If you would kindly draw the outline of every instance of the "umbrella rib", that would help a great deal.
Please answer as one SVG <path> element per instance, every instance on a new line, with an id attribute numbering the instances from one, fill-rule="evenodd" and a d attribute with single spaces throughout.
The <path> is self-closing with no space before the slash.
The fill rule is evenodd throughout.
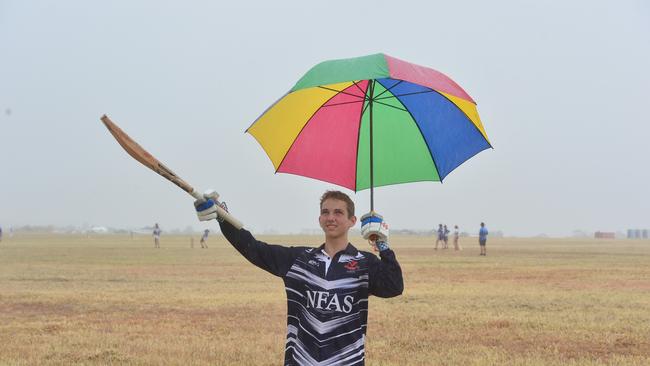
<path id="1" fill-rule="evenodd" d="M 379 104 L 383 105 L 384 106 L 390 107 L 401 111 L 407 112 L 407 110 L 402 108 L 385 103 L 374 100 L 373 102 Z"/>
<path id="2" fill-rule="evenodd" d="M 331 88 L 320 86 L 317 87 L 325 90 L 332 91 L 338 94 L 338 93 L 347 95 L 352 96 L 358 98 L 362 100 L 366 98 L 364 94 L 364 96 L 361 96 L 347 92 L 346 92 L 343 90 L 338 90 Z"/>
<path id="3" fill-rule="evenodd" d="M 438 92 L 432 89 L 431 90 L 425 91 L 416 92 L 408 93 L 397 95 L 389 96 L 381 98 L 378 99 L 384 99 L 395 98 L 405 96 L 407 96 L 421 94 L 436 92 Z"/>
<path id="4" fill-rule="evenodd" d="M 364 98 L 365 97 L 365 93 L 367 93 L 359 86 L 357 81 L 353 81 L 353 83 L 357 88 L 360 92 L 364 94 Z"/>
<path id="5" fill-rule="evenodd" d="M 390 91 L 390 90 L 403 82 L 403 80 L 399 80 L 398 82 L 393 85 L 389 88 L 385 88 L 385 90 L 380 93 L 376 96 L 375 95 L 374 100 L 381 99 L 385 99 L 383 98 L 378 98 L 382 95 Z M 382 85 L 383 87 L 383 84 Z"/>
<path id="6" fill-rule="evenodd" d="M 361 113 L 361 115 L 363 115 L 369 106 L 369 104 L 365 104 L 365 105 Z"/>
<path id="7" fill-rule="evenodd" d="M 353 101 L 345 102 L 335 103 L 324 105 L 323 104 L 322 108 L 336 106 L 344 105 L 348 104 L 361 103 L 365 102 L 365 100 L 359 100 L 357 101 Z"/>

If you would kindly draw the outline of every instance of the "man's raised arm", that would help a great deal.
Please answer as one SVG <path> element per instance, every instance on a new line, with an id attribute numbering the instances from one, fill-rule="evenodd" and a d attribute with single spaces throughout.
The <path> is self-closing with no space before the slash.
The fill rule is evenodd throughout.
<path id="1" fill-rule="evenodd" d="M 213 191 L 207 191 L 204 195 L 203 199 L 199 199 L 194 202 L 194 206 L 200 221 L 208 221 L 214 219 L 218 221 L 223 235 L 237 251 L 241 253 L 248 261 L 262 269 L 276 276 L 283 277 L 288 271 L 300 249 L 296 248 L 268 244 L 264 242 L 256 240 L 248 230 L 242 228 L 238 229 L 229 222 L 224 220 L 219 217 L 217 207 L 223 208 L 227 213 L 228 209 L 223 201 L 219 207 L 212 197 L 217 193 Z"/>

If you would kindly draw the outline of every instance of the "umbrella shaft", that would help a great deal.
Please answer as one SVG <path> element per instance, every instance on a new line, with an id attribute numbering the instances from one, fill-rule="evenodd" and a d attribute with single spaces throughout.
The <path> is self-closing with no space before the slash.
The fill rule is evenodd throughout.
<path id="1" fill-rule="evenodd" d="M 369 87 L 369 133 L 370 163 L 370 211 L 374 213 L 374 172 L 373 149 L 373 100 L 374 84 L 374 80 L 370 80 Z"/>

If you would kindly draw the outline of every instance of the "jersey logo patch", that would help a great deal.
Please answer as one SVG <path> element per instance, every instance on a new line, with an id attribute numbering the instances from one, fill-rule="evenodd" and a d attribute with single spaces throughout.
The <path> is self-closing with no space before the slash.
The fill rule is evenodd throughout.
<path id="1" fill-rule="evenodd" d="M 358 261 L 355 260 L 351 260 L 344 266 L 347 270 L 352 271 L 354 271 L 358 269 Z"/>

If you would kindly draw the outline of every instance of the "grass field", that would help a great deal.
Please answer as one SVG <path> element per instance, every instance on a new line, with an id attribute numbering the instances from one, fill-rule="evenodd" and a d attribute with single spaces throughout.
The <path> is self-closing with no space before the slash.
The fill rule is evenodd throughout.
<path id="1" fill-rule="evenodd" d="M 286 308 L 283 282 L 249 264 L 219 236 L 211 237 L 209 250 L 198 248 L 198 235 L 191 250 L 189 236 L 162 237 L 162 249 L 154 249 L 150 236 L 105 236 L 21 235 L 0 242 L 0 365 L 98 365 L 115 364 L 142 365 L 282 365 L 285 336 Z M 489 239 L 487 257 L 479 257 L 476 239 L 464 238 L 463 251 L 432 250 L 432 237 L 394 237 L 390 239 L 404 270 L 405 288 L 403 296 L 391 299 L 370 298 L 366 364 L 372 365 L 650 365 L 650 241 L 546 239 Z M 265 241 L 295 245 L 319 245 L 320 237 L 280 236 L 258 237 Z M 355 237 L 356 246 L 367 250 L 367 245 Z"/>

